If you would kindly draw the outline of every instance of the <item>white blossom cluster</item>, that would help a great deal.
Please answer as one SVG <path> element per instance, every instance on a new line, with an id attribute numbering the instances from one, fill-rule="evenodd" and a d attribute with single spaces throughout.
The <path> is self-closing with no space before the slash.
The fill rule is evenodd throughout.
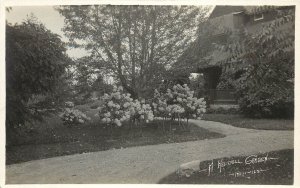
<path id="1" fill-rule="evenodd" d="M 100 110 L 98 115 L 101 119 L 102 122 L 107 124 L 111 123 L 117 125 L 117 126 L 121 126 L 123 122 L 130 119 L 129 105 L 133 100 L 130 96 L 130 94 L 127 94 L 123 92 L 123 88 L 121 87 L 116 87 L 116 85 L 113 89 L 112 93 L 103 95 L 102 100 L 103 102 L 99 109 Z"/>
<path id="2" fill-rule="evenodd" d="M 154 117 L 154 115 L 152 109 L 150 105 L 145 103 L 145 100 L 141 100 L 141 103 L 139 100 L 135 100 L 135 101 L 131 103 L 130 109 L 131 115 L 133 119 L 138 120 L 136 119 L 144 120 L 148 123 L 149 121 L 153 121 Z"/>
<path id="3" fill-rule="evenodd" d="M 118 126 L 122 126 L 122 123 L 131 119 L 139 119 L 144 120 L 147 122 L 152 121 L 154 117 L 151 107 L 149 104 L 145 104 L 145 102 L 143 99 L 141 102 L 138 100 L 133 100 L 130 96 L 130 94 L 124 92 L 122 87 L 114 87 L 112 93 L 108 94 L 104 94 L 102 98 L 103 102 L 101 107 L 100 105 L 99 117 L 100 117 L 102 122 L 108 124 L 113 124 Z"/>
<path id="4" fill-rule="evenodd" d="M 100 110 L 98 115 L 103 123 L 116 125 L 118 126 L 122 126 L 123 122 L 131 120 L 142 120 L 146 122 L 152 121 L 154 118 L 154 116 L 161 117 L 174 117 L 174 116 L 182 118 L 195 118 L 199 119 L 206 111 L 206 104 L 203 98 L 197 99 L 194 95 L 194 91 L 191 91 L 189 87 L 186 84 L 182 86 L 178 84 L 179 85 L 174 85 L 172 89 L 168 89 L 165 94 L 159 93 L 156 89 L 154 93 L 154 98 L 152 99 L 152 103 L 153 111 L 150 105 L 146 103 L 144 99 L 140 100 L 133 100 L 129 94 L 124 92 L 122 87 L 114 87 L 112 92 L 109 94 L 105 94 L 102 98 L 103 102 L 99 109 Z"/>
<path id="5" fill-rule="evenodd" d="M 76 124 L 82 124 L 87 121 L 91 120 L 91 118 L 87 117 L 83 112 L 77 109 L 71 108 L 65 108 L 63 113 L 60 116 L 64 124 L 70 126 Z"/>
<path id="6" fill-rule="evenodd" d="M 166 93 L 162 94 L 155 90 L 154 97 L 154 101 L 152 105 L 153 105 L 155 114 L 158 114 L 158 116 L 165 116 L 163 117 L 175 115 L 177 116 L 179 115 L 182 117 L 188 118 L 188 119 L 192 117 L 194 118 L 201 119 L 201 118 L 206 111 L 206 103 L 204 99 L 203 98 L 197 99 L 194 95 L 194 91 L 191 91 L 189 87 L 185 84 L 182 86 L 178 84 L 174 85 L 172 89 L 167 89 Z"/>
<path id="7" fill-rule="evenodd" d="M 185 111 L 185 109 L 181 106 L 178 104 L 174 104 L 172 105 L 168 105 L 166 109 L 166 110 L 168 113 L 168 115 L 175 114 L 183 114 Z"/>

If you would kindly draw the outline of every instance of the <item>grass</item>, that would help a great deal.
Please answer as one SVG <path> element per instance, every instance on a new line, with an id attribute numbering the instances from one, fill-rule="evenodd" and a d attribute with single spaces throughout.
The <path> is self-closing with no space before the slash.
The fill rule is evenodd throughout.
<path id="1" fill-rule="evenodd" d="M 193 173 L 189 176 L 180 176 L 176 173 L 173 173 L 166 177 L 160 180 L 159 184 L 250 184 L 281 185 L 293 185 L 294 151 L 295 150 L 290 149 L 282 150 L 269 152 L 267 157 L 278 158 L 274 160 L 268 160 L 259 163 L 245 164 L 246 156 L 239 156 L 228 158 L 214 159 L 214 171 L 209 175 L 204 171 L 197 171 Z M 222 168 L 221 174 L 217 166 L 219 160 L 226 161 L 235 160 L 241 162 L 240 164 L 228 165 Z M 209 163 L 210 165 L 212 160 L 201 162 L 199 165 L 205 169 Z M 255 154 L 259 157 L 264 157 L 268 154 Z"/>
<path id="2" fill-rule="evenodd" d="M 232 125 L 232 126 L 244 128 L 256 129 L 267 130 L 294 130 L 294 120 L 288 119 L 261 119 L 247 118 L 241 115 L 225 114 L 205 114 L 203 118 L 203 120 L 220 122 Z"/>
<path id="3" fill-rule="evenodd" d="M 105 150 L 123 148 L 137 146 L 150 145 L 166 143 L 173 143 L 207 139 L 223 137 L 225 136 L 221 134 L 212 132 L 194 125 L 190 124 L 190 130 L 188 131 L 180 129 L 178 122 L 166 121 L 166 128 L 168 131 L 163 131 L 161 126 L 162 122 L 158 120 L 152 122 L 144 125 L 141 132 L 140 126 L 131 128 L 129 124 L 123 127 L 114 129 L 113 137 L 111 140 L 110 129 L 99 123 L 99 120 L 94 115 L 97 111 L 95 108 L 86 112 L 92 119 L 91 123 L 76 126 L 69 128 L 63 125 L 60 119 L 56 116 L 46 118 L 44 122 L 30 125 L 31 129 L 22 132 L 19 137 L 18 135 L 9 140 L 14 140 L 6 148 L 6 163 L 9 164 L 18 163 L 33 160 L 66 155 L 88 152 L 101 151 Z M 169 131 L 170 126 L 172 126 L 173 131 Z"/>

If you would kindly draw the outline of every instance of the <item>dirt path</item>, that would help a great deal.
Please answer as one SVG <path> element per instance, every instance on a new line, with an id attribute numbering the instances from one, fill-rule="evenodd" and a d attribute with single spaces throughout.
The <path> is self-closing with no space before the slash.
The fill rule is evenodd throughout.
<path id="1" fill-rule="evenodd" d="M 221 123 L 206 121 L 191 120 L 191 121 L 201 127 L 227 135 L 225 138 L 180 143 L 153 145 L 113 150 L 59 157 L 33 161 L 6 166 L 6 184 L 31 183 L 49 183 L 53 184 L 62 183 L 143 183 L 156 183 L 162 178 L 175 171 L 182 163 L 186 163 L 195 160 L 207 160 L 212 158 L 227 157 L 239 155 L 245 155 L 260 152 L 266 152 L 274 150 L 293 148 L 293 131 L 272 131 L 245 129 L 235 127 Z"/>

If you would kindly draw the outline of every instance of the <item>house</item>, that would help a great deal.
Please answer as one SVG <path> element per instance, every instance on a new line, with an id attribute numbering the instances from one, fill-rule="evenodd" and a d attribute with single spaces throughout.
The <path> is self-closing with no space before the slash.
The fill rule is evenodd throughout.
<path id="1" fill-rule="evenodd" d="M 205 84 L 204 85 L 206 92 L 206 96 L 208 100 L 209 104 L 225 105 L 232 104 L 237 104 L 234 88 L 218 89 L 218 85 L 220 81 L 220 77 L 222 73 L 222 66 L 221 62 L 230 57 L 230 53 L 218 50 L 213 46 L 216 44 L 226 44 L 229 37 L 239 37 L 239 32 L 246 29 L 248 33 L 255 33 L 262 30 L 263 25 L 275 19 L 278 15 L 278 10 L 295 8 L 292 6 L 216 6 L 211 13 L 207 21 L 203 27 L 205 28 L 210 27 L 209 31 L 206 29 L 190 47 L 181 59 L 192 62 L 196 62 L 198 67 L 196 72 L 203 74 Z"/>

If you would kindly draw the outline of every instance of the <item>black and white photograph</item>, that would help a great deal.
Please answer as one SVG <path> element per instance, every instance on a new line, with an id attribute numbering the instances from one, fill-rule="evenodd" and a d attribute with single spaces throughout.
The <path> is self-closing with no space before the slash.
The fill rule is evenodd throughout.
<path id="1" fill-rule="evenodd" d="M 3 99 L 0 104 L 0 111 L 3 116 L 3 164 L 3 181 L 0 186 L 38 184 L 42 186 L 52 184 L 117 184 L 208 185 L 268 185 L 297 186 L 297 159 L 296 112 L 296 54 L 297 3 L 293 1 L 250 4 L 245 1 L 238 3 L 209 4 L 199 1 L 196 5 L 180 1 L 164 4 L 157 1 L 116 2 L 83 2 L 75 4 L 56 1 L 52 4 L 16 4 L 5 1 L 2 5 L 3 15 L 3 64 L 1 72 Z"/>

